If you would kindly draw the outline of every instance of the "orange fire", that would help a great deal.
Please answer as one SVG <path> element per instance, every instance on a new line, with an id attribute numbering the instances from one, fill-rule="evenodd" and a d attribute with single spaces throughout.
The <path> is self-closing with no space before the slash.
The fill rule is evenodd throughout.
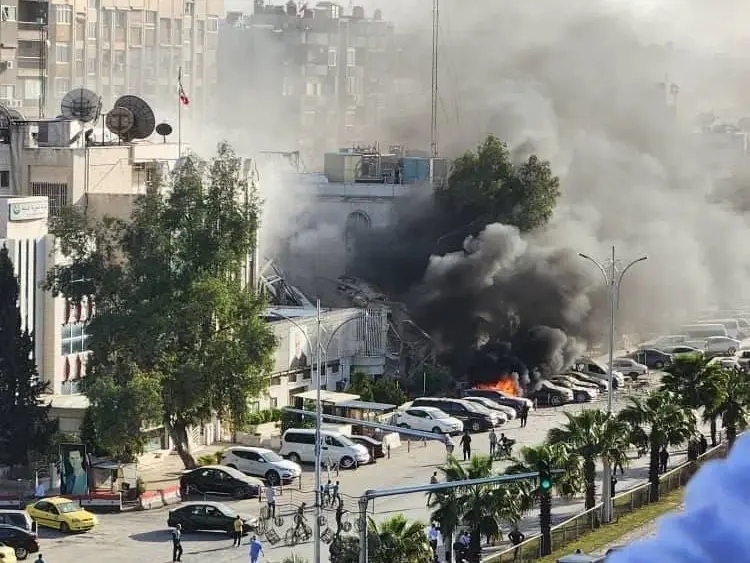
<path id="1" fill-rule="evenodd" d="M 501 377 L 499 380 L 493 383 L 481 383 L 476 385 L 477 389 L 496 390 L 511 396 L 521 396 L 521 391 L 517 382 L 511 377 Z"/>

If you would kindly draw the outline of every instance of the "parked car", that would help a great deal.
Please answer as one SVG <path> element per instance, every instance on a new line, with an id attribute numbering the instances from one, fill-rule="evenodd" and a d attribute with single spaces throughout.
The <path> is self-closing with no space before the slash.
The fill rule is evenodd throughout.
<path id="1" fill-rule="evenodd" d="M 0 525 L 0 543 L 13 548 L 15 556 L 17 560 L 25 560 L 29 555 L 39 551 L 39 545 L 37 539 L 37 535 L 19 527 L 7 525 Z"/>
<path id="2" fill-rule="evenodd" d="M 571 371 L 565 374 L 565 375 L 574 379 L 581 382 L 588 383 L 592 383 L 597 386 L 600 392 L 604 392 L 608 391 L 609 387 L 608 382 L 603 379 L 595 378 L 575 371 Z"/>
<path id="3" fill-rule="evenodd" d="M 183 532 L 187 533 L 195 531 L 223 531 L 231 535 L 234 531 L 234 522 L 238 514 L 225 504 L 218 502 L 190 502 L 182 505 L 178 508 L 169 511 L 167 525 L 173 529 L 179 523 Z M 243 519 L 243 535 L 257 528 L 257 518 Z"/>
<path id="4" fill-rule="evenodd" d="M 647 365 L 640 363 L 631 358 L 622 357 L 613 359 L 613 368 L 632 378 L 636 378 L 640 376 L 647 376 L 649 372 L 649 369 Z"/>
<path id="5" fill-rule="evenodd" d="M 0 509 L 0 524 L 10 525 L 24 529 L 32 533 L 37 533 L 37 526 L 33 519 L 29 516 L 28 512 L 24 510 Z"/>
<path id="6" fill-rule="evenodd" d="M 14 549 L 1 543 L 0 544 L 0 563 L 17 563 L 17 558 L 16 558 Z"/>
<path id="7" fill-rule="evenodd" d="M 274 451 L 263 448 L 239 446 L 233 446 L 224 451 L 221 458 L 221 464 L 231 468 L 237 469 L 243 473 L 253 476 L 261 477 L 272 484 L 288 483 L 301 476 L 302 470 L 298 464 L 283 458 Z"/>
<path id="8" fill-rule="evenodd" d="M 321 460 L 323 464 L 337 464 L 344 469 L 351 469 L 370 462 L 370 455 L 367 448 L 352 441 L 350 437 L 333 430 L 321 430 Z M 282 437 L 282 444 L 279 454 L 296 463 L 315 463 L 315 429 L 300 429 L 294 428 L 286 431 Z"/>
<path id="9" fill-rule="evenodd" d="M 609 373 L 607 367 L 592 359 L 588 358 L 582 358 L 575 361 L 572 368 L 573 370 L 589 376 L 609 381 Z M 612 379 L 614 390 L 625 384 L 624 375 L 620 372 L 613 369 L 612 375 Z"/>
<path id="10" fill-rule="evenodd" d="M 528 394 L 528 398 L 535 400 L 542 405 L 559 406 L 574 401 L 574 394 L 572 390 L 557 386 L 546 380 L 541 380 L 536 388 L 532 392 Z"/>
<path id="11" fill-rule="evenodd" d="M 746 348 L 742 348 L 736 353 L 735 357 L 740 365 L 747 371 L 750 366 L 750 349 Z"/>
<path id="12" fill-rule="evenodd" d="M 638 349 L 652 349 L 661 350 L 665 348 L 669 348 L 683 344 L 688 340 L 687 335 L 674 335 L 662 336 L 650 342 L 642 344 Z"/>
<path id="13" fill-rule="evenodd" d="M 576 403 L 583 403 L 593 401 L 599 394 L 598 389 L 584 386 L 584 384 L 573 379 L 557 375 L 559 376 L 552 376 L 547 380 L 556 386 L 569 389 L 573 392 L 573 398 Z"/>
<path id="14" fill-rule="evenodd" d="M 64 533 L 86 531 L 94 528 L 98 523 L 97 517 L 83 508 L 76 502 L 63 497 L 49 497 L 37 501 L 27 507 L 29 515 L 38 525 L 59 530 Z"/>
<path id="15" fill-rule="evenodd" d="M 394 418 L 394 425 L 404 428 L 428 432 L 454 435 L 463 432 L 464 426 L 462 421 L 447 414 L 439 408 L 426 406 L 422 407 L 416 406 L 411 407 L 397 413 Z"/>
<path id="16" fill-rule="evenodd" d="M 376 459 L 385 458 L 385 453 L 382 441 L 380 441 L 371 437 L 362 435 L 352 435 L 350 437 L 352 441 L 367 448 L 370 454 L 371 462 L 374 463 Z"/>
<path id="17" fill-rule="evenodd" d="M 248 476 L 236 469 L 222 465 L 210 465 L 183 472 L 180 479 L 180 489 L 185 497 L 192 493 L 227 495 L 237 499 L 244 499 L 258 497 L 264 484 L 260 479 Z"/>
<path id="18" fill-rule="evenodd" d="M 517 416 L 515 409 L 509 406 L 501 405 L 490 399 L 483 397 L 474 397 L 466 396 L 462 399 L 484 406 L 484 407 L 502 414 L 506 419 L 506 421 L 515 419 Z"/>
<path id="19" fill-rule="evenodd" d="M 483 397 L 491 400 L 501 405 L 512 407 L 516 412 L 517 416 L 525 408 L 533 408 L 533 402 L 527 398 L 507 395 L 498 390 L 473 388 L 465 391 L 465 395 L 473 397 Z"/>
<path id="20" fill-rule="evenodd" d="M 473 403 L 459 399 L 429 398 L 417 398 L 412 403 L 413 406 L 428 406 L 437 408 L 462 421 L 465 429 L 475 432 L 486 431 L 498 424 L 498 419 L 492 416 L 485 410 Z"/>
<path id="21" fill-rule="evenodd" d="M 703 355 L 703 350 L 692 346 L 682 345 L 669 349 L 669 353 L 671 353 L 673 357 L 677 355 L 692 354 L 698 354 Z"/>
<path id="22" fill-rule="evenodd" d="M 709 355 L 724 355 L 733 356 L 741 346 L 741 341 L 727 337 L 718 336 L 716 337 L 710 337 L 706 339 L 704 349 L 705 353 Z"/>
<path id="23" fill-rule="evenodd" d="M 640 349 L 626 356 L 641 364 L 645 364 L 648 368 L 660 370 L 667 366 L 671 365 L 672 361 L 672 355 L 662 350 L 654 348 L 643 348 L 645 349 Z"/>
<path id="24" fill-rule="evenodd" d="M 746 373 L 746 368 L 741 364 L 737 361 L 736 357 L 730 357 L 716 356 L 709 361 L 707 365 L 710 366 L 717 365 L 723 369 L 733 371 L 739 373 Z"/>

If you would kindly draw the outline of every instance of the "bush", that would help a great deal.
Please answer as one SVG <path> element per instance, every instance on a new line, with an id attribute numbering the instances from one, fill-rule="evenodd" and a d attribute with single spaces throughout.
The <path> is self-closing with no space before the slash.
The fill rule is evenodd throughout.
<path id="1" fill-rule="evenodd" d="M 216 465 L 221 463 L 221 459 L 224 451 L 218 451 L 211 453 L 205 454 L 199 457 L 197 461 L 199 466 Z"/>
<path id="2" fill-rule="evenodd" d="M 251 413 L 248 417 L 248 426 L 254 426 L 260 424 L 272 422 L 280 422 L 282 419 L 282 413 L 281 409 L 266 409 L 255 413 Z"/>

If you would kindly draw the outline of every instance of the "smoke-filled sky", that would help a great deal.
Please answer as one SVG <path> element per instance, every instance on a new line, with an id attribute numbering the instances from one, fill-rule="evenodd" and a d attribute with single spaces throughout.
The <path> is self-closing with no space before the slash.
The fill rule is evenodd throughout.
<path id="1" fill-rule="evenodd" d="M 549 228 L 525 240 L 504 226 L 491 226 L 472 244 L 475 252 L 432 259 L 424 280 L 418 268 L 403 294 L 419 320 L 450 348 L 465 328 L 457 323 L 507 316 L 498 307 L 525 310 L 524 327 L 551 326 L 584 338 L 602 336 L 607 326 L 592 304 L 601 275 L 575 254 L 582 251 L 605 261 L 613 244 L 622 263 L 648 254 L 649 260 L 632 268 L 624 282 L 619 311 L 622 331 L 641 330 L 650 319 L 662 321 L 664 329 L 706 306 L 750 303 L 750 249 L 747 219 L 727 205 L 706 202 L 717 181 L 694 134 L 696 114 L 711 111 L 728 120 L 750 114 L 746 103 L 750 72 L 745 53 L 750 42 L 745 38 L 750 8 L 733 1 L 665 0 L 654 2 L 536 0 L 529 2 L 441 0 L 439 145 L 448 157 L 478 144 L 489 132 L 550 162 L 564 192 Z M 426 0 L 361 0 L 369 13 L 378 6 L 400 31 L 410 34 L 409 49 L 401 64 L 415 70 L 410 95 L 389 110 L 389 142 L 404 142 L 417 149 L 429 146 L 431 3 Z M 419 236 L 394 239 L 394 228 L 369 238 L 364 257 L 373 271 L 402 273 L 403 257 L 416 256 L 425 264 L 428 247 Z M 430 220 L 428 206 L 402 215 L 402 233 Z M 267 227 L 292 224 L 282 205 L 267 208 L 264 222 Z M 658 83 L 666 80 L 679 86 L 675 108 L 666 107 L 674 101 Z M 332 226 L 322 217 L 310 232 L 330 233 Z M 334 247 L 327 245 L 317 253 L 330 258 Z"/>

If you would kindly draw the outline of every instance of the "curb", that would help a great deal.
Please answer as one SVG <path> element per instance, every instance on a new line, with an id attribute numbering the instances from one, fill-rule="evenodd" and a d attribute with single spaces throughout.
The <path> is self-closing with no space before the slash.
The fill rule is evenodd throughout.
<path id="1" fill-rule="evenodd" d="M 150 510 L 160 508 L 171 505 L 180 503 L 182 501 L 180 493 L 180 488 L 178 484 L 167 488 L 144 492 L 139 499 L 139 510 Z"/>

